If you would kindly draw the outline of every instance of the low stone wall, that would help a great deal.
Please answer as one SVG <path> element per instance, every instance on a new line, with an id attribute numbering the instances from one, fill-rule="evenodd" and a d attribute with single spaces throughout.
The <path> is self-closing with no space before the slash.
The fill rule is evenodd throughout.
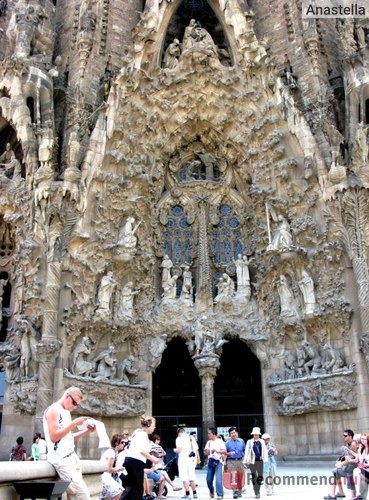
<path id="1" fill-rule="evenodd" d="M 31 462 L 33 461 L 19 462 L 2 461 L 0 464 L 0 500 L 18 500 L 19 497 L 16 492 L 12 483 L 15 481 L 38 479 L 57 479 L 54 468 L 45 461 Z M 99 494 L 101 490 L 101 474 L 106 469 L 102 462 L 95 460 L 81 460 L 84 478 L 88 486 L 92 500 L 98 500 Z M 66 497 L 63 494 L 63 499 Z"/>

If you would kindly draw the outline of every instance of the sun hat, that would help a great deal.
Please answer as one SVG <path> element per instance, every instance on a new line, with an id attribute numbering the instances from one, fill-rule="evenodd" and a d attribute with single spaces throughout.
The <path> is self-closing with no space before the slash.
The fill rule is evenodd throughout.
<path id="1" fill-rule="evenodd" d="M 254 427 L 251 432 L 250 434 L 253 435 L 259 435 L 260 437 L 261 433 L 261 432 L 259 427 Z"/>

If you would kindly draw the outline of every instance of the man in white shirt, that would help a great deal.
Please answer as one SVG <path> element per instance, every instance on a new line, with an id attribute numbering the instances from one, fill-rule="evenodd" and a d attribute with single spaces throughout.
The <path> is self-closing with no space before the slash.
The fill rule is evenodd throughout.
<path id="1" fill-rule="evenodd" d="M 61 480 L 70 481 L 67 491 L 68 499 L 83 500 L 90 500 L 90 495 L 87 486 L 83 480 L 81 467 L 79 459 L 75 451 L 75 440 L 95 430 L 95 425 L 85 424 L 89 417 L 79 417 L 73 420 L 71 418 L 70 412 L 78 406 L 82 400 L 82 394 L 79 388 L 75 387 L 70 387 L 64 393 L 60 399 L 45 410 L 43 421 L 44 431 L 48 451 L 47 460 L 54 466 Z M 84 428 L 78 432 L 72 434 L 72 431 L 80 426 Z"/>
<path id="2" fill-rule="evenodd" d="M 208 429 L 208 442 L 207 442 L 203 453 L 208 456 L 207 480 L 207 484 L 210 494 L 210 498 L 214 498 L 214 486 L 213 484 L 215 476 L 215 486 L 217 498 L 219 500 L 223 498 L 223 484 L 222 480 L 223 464 L 223 457 L 227 456 L 227 452 L 225 444 L 223 440 L 217 437 L 217 432 L 215 428 L 212 427 Z"/>

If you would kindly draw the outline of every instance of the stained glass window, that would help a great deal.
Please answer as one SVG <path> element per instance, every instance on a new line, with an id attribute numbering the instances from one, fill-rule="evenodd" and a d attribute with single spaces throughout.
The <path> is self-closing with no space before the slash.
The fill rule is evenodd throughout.
<path id="1" fill-rule="evenodd" d="M 166 228 L 163 233 L 164 247 L 164 253 L 169 255 L 174 265 L 191 264 L 191 253 L 193 238 L 192 229 L 188 223 L 182 206 L 176 205 L 171 210 L 166 226 Z"/>
<path id="2" fill-rule="evenodd" d="M 241 242 L 241 234 L 239 221 L 231 206 L 227 204 L 222 204 L 219 208 L 219 223 L 214 228 L 212 232 L 212 246 L 214 263 L 220 265 L 226 265 L 234 261 L 237 257 L 237 255 L 243 253 L 243 246 Z"/>

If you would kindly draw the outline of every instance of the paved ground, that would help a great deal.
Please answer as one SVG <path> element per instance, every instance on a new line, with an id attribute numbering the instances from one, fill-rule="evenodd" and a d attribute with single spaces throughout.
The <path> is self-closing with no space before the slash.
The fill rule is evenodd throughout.
<path id="1" fill-rule="evenodd" d="M 317 500 L 322 499 L 329 492 L 330 462 L 323 462 L 315 466 L 308 466 L 304 464 L 289 465 L 281 464 L 277 464 L 277 473 L 279 484 L 275 486 L 273 496 L 267 496 L 263 485 L 260 491 L 261 498 L 268 499 L 279 498 L 277 499 Z M 206 469 L 196 470 L 198 486 L 198 493 L 199 499 L 208 499 L 209 495 L 206 483 Z M 243 499 L 248 499 L 255 498 L 252 485 L 246 483 L 245 490 L 242 496 Z M 179 498 L 183 495 L 183 491 L 173 493 L 169 487 L 169 498 Z M 224 498 L 229 500 L 233 498 L 231 490 L 224 490 Z M 178 478 L 176 478 L 175 483 L 179 483 Z"/>

